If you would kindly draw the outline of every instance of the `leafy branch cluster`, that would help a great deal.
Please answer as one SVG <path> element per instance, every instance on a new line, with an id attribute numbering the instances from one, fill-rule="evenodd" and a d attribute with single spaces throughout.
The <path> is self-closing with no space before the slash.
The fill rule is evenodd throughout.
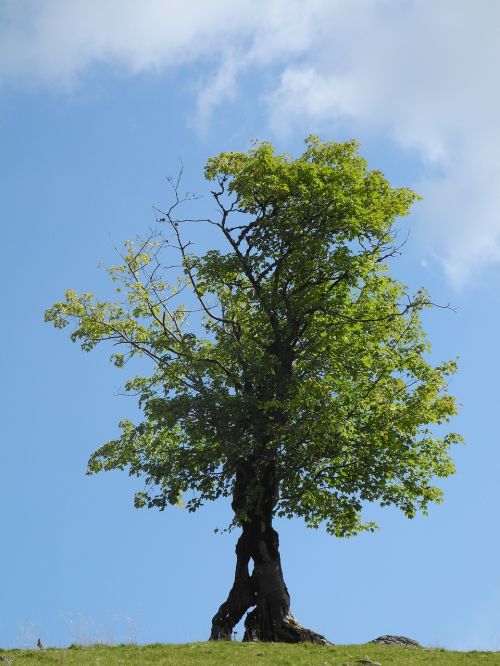
<path id="1" fill-rule="evenodd" d="M 127 242 L 121 264 L 108 269 L 118 294 L 115 302 L 96 301 L 91 294 L 68 291 L 64 300 L 47 309 L 46 318 L 59 328 L 73 324 L 71 337 L 87 351 L 108 340 L 119 349 L 110 358 L 119 367 L 135 356 L 148 356 L 154 364 L 151 376 L 131 378 L 124 388 L 138 396 L 145 418 L 138 426 L 123 420 L 120 437 L 101 446 L 89 459 L 89 473 L 118 468 L 145 478 L 145 490 L 136 495 L 136 506 L 160 507 L 183 502 L 193 511 L 206 501 L 232 494 L 236 525 L 256 503 L 269 469 L 275 482 L 273 511 L 280 516 L 300 516 L 313 528 L 324 522 L 330 533 L 343 537 L 375 526 L 362 521 L 361 512 L 364 501 L 396 505 L 410 518 L 442 497 L 432 480 L 454 472 L 448 448 L 461 439 L 456 433 L 435 437 L 431 425 L 446 423 L 457 409 L 447 390 L 448 376 L 456 370 L 453 361 L 432 366 L 427 359 L 430 348 L 421 326 L 419 313 L 433 305 L 424 289 L 412 295 L 388 272 L 388 261 L 400 252 L 392 231 L 395 219 L 406 214 L 417 196 L 408 189 L 392 188 L 380 172 L 368 170 L 355 142 L 325 143 L 309 136 L 304 154 L 297 159 L 275 153 L 270 143 L 258 143 L 247 153 L 224 153 L 208 161 L 204 175 L 215 184 L 212 193 L 217 212 L 215 219 L 196 220 L 178 217 L 179 208 L 191 198 L 180 196 L 180 179 L 173 183 L 174 204 L 160 213 L 161 230 L 140 243 Z M 183 234 L 188 223 L 214 225 L 221 238 L 221 247 L 197 256 Z M 179 302 L 184 296 L 195 305 L 188 307 Z"/>

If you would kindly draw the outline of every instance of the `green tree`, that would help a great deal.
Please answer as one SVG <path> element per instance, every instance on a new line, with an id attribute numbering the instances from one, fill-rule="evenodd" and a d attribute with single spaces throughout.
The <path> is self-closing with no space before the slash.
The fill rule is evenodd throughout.
<path id="1" fill-rule="evenodd" d="M 276 154 L 269 143 L 256 144 L 248 153 L 224 153 L 208 160 L 204 176 L 214 183 L 215 218 L 195 222 L 213 226 L 221 238 L 220 248 L 196 256 L 183 230 L 192 220 L 179 218 L 180 205 L 186 202 L 174 182 L 174 204 L 162 214 L 160 230 L 142 242 L 127 242 L 122 264 L 108 269 L 118 291 L 117 302 L 96 301 L 91 294 L 68 291 L 65 299 L 48 309 L 45 318 L 59 328 L 73 324 L 71 338 L 87 351 L 106 340 L 123 349 L 110 357 L 118 367 L 137 355 L 151 358 L 152 374 L 128 380 L 125 390 L 137 393 L 144 416 L 142 423 L 121 422 L 121 437 L 103 444 L 89 459 L 88 473 L 121 468 L 145 479 L 145 490 L 136 494 L 135 505 L 162 508 L 182 503 L 192 512 L 208 500 L 231 496 L 235 527 L 242 531 L 236 546 L 237 563 L 233 588 L 213 618 L 211 639 L 229 639 L 237 622 L 245 615 L 245 640 L 324 641 L 323 637 L 299 625 L 290 612 L 290 600 L 281 569 L 278 536 L 272 525 L 274 516 L 302 517 L 309 527 L 324 526 L 330 534 L 343 538 L 377 526 L 362 519 L 362 507 L 369 502 L 399 507 L 410 519 L 443 496 L 432 480 L 454 473 L 448 449 L 461 438 L 454 433 L 436 437 L 429 427 L 446 422 L 456 411 L 455 401 L 447 392 L 447 377 L 456 370 L 453 361 L 433 366 L 427 359 L 429 348 L 418 315 L 432 303 L 423 289 L 411 296 L 404 285 L 390 276 L 387 262 L 398 253 L 393 230 L 395 218 L 406 215 L 417 196 L 408 189 L 393 188 L 379 171 L 369 171 L 356 142 L 326 143 L 309 136 L 304 153 L 298 159 Z M 189 292 L 188 306 L 179 303 Z"/>

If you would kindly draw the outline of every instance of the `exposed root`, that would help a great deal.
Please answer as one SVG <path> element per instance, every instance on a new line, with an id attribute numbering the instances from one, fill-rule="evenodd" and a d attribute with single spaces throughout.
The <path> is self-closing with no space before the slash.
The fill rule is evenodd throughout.
<path id="1" fill-rule="evenodd" d="M 245 620 L 245 633 L 242 641 L 262 642 L 263 641 L 293 643 L 308 642 L 326 646 L 331 644 L 325 637 L 311 630 L 300 625 L 294 617 L 289 613 L 278 622 L 264 623 L 259 620 L 259 616 L 258 609 L 256 608 L 248 614 Z"/>

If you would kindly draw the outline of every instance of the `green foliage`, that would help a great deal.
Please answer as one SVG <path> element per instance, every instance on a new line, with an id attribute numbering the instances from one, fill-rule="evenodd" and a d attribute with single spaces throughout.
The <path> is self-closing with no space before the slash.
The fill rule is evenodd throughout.
<path id="1" fill-rule="evenodd" d="M 309 136 L 304 154 L 297 159 L 275 153 L 270 143 L 258 143 L 247 153 L 224 153 L 208 160 L 204 175 L 213 182 L 218 218 L 204 221 L 217 227 L 224 245 L 196 257 L 180 232 L 189 221 L 175 217 L 182 202 L 174 185 L 175 202 L 160 220 L 166 229 L 140 243 L 126 243 L 123 263 L 108 270 L 117 290 L 118 302 L 101 302 L 88 295 L 67 291 L 65 299 L 48 309 L 45 318 L 59 328 L 72 324 L 71 338 L 86 351 L 107 340 L 124 349 L 110 358 L 120 368 L 133 356 L 147 356 L 153 361 L 152 374 L 127 381 L 126 390 L 137 394 L 145 417 L 138 426 L 123 420 L 120 437 L 101 446 L 90 458 L 88 472 L 122 468 L 145 479 L 145 490 L 136 495 L 136 506 L 160 507 L 183 503 L 192 512 L 206 501 L 233 493 L 236 474 L 244 462 L 253 469 L 245 505 L 236 507 L 235 523 L 241 521 L 258 493 L 266 464 L 276 466 L 280 495 L 274 511 L 279 516 L 301 516 L 311 528 L 323 524 L 330 533 L 345 537 L 376 526 L 362 521 L 361 510 L 366 501 L 397 506 L 410 518 L 442 498 L 433 480 L 454 473 L 448 448 L 461 439 L 454 433 L 436 437 L 431 426 L 445 424 L 456 411 L 455 401 L 447 392 L 448 377 L 456 370 L 453 361 L 434 366 L 427 360 L 430 349 L 418 315 L 432 304 L 424 289 L 412 295 L 388 272 L 388 261 L 399 252 L 392 235 L 395 218 L 406 215 L 417 196 L 408 189 L 392 188 L 380 172 L 368 170 L 355 142 L 326 143 Z M 171 253 L 180 253 L 181 271 L 170 278 Z M 178 302 L 190 291 L 194 307 Z M 194 321 L 198 309 L 202 314 L 201 322 Z"/>

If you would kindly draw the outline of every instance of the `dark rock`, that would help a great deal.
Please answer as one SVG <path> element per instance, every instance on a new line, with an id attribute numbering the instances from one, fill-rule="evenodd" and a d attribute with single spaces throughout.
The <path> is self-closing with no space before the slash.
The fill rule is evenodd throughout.
<path id="1" fill-rule="evenodd" d="M 422 647 L 416 640 L 403 636 L 383 635 L 369 642 L 375 644 L 389 645 L 393 645 L 403 647 Z"/>

